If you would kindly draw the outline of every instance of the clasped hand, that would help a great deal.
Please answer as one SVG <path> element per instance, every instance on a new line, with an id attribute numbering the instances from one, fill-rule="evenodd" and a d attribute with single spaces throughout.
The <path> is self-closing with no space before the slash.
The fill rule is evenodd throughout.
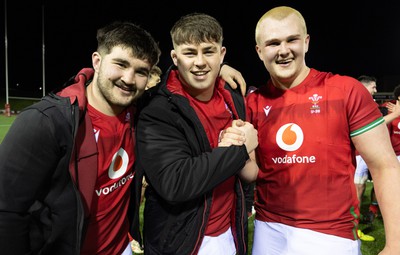
<path id="1" fill-rule="evenodd" d="M 244 144 L 246 147 L 248 153 L 251 153 L 258 145 L 258 132 L 251 123 L 239 119 L 232 122 L 232 126 L 227 128 L 220 133 L 219 142 L 218 147 L 227 147 L 233 145 L 240 146 Z"/>

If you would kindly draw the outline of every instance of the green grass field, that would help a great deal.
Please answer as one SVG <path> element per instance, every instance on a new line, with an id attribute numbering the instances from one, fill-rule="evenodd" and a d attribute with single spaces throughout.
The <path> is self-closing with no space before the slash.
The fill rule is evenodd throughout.
<path id="1" fill-rule="evenodd" d="M 374 223 L 370 225 L 360 224 L 360 228 L 364 233 L 375 237 L 375 242 L 362 242 L 361 250 L 363 255 L 377 255 L 384 247 L 385 243 L 385 239 L 383 221 L 381 217 L 377 217 L 373 222 Z M 367 182 L 366 190 L 365 191 L 361 208 L 361 213 L 365 213 L 368 212 L 368 208 L 370 203 L 370 198 L 371 190 L 373 186 L 373 182 Z"/>
<path id="2" fill-rule="evenodd" d="M 376 240 L 373 242 L 362 242 L 361 250 L 363 255 L 377 255 L 381 249 L 385 246 L 385 240 L 383 224 L 382 218 L 378 218 L 370 225 L 365 225 L 361 224 L 360 229 L 366 234 L 374 236 Z M 11 115 L 11 117 L 8 117 L 3 114 L 0 114 L 0 143 L 1 143 L 16 115 Z M 369 182 L 368 181 L 365 193 L 363 199 L 362 207 L 361 209 L 362 213 L 366 213 L 370 202 L 370 194 L 373 183 Z M 249 246 L 251 252 L 251 248 L 253 237 L 253 225 L 254 215 L 249 220 Z M 17 107 L 19 110 L 23 109 Z M 249 251 L 249 255 L 252 253 Z M 28 103 L 31 104 L 32 102 Z"/>
<path id="3" fill-rule="evenodd" d="M 10 117 L 8 117 L 3 114 L 1 114 L 0 117 L 0 143 L 1 143 L 5 136 L 9 128 L 14 120 L 16 116 L 17 115 L 13 115 Z"/>
<path id="4" fill-rule="evenodd" d="M 20 111 L 24 108 L 38 101 L 39 100 L 27 100 L 15 99 L 11 99 L 10 98 L 9 103 L 11 107 L 11 111 L 14 112 L 14 113 L 9 117 L 4 114 L 0 114 L 0 143 L 1 143 L 12 122 L 13 122 L 16 116 L 16 113 Z M 0 109 L 4 109 L 5 103 L 6 102 L 5 98 L 1 97 L 0 100 Z"/>

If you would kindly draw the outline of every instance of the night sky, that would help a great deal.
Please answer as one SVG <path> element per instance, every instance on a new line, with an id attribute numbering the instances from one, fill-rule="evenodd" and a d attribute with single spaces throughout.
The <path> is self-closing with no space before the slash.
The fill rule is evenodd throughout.
<path id="1" fill-rule="evenodd" d="M 83 67 L 91 67 L 91 54 L 96 48 L 96 29 L 115 20 L 128 20 L 140 25 L 151 33 L 159 43 L 162 53 L 159 65 L 164 71 L 171 63 L 169 53 L 172 46 L 168 31 L 180 16 L 192 12 L 204 12 L 218 18 L 224 29 L 224 45 L 228 48 L 225 60 L 231 65 L 241 71 L 249 86 L 260 86 L 266 82 L 268 75 L 255 50 L 254 31 L 257 21 L 268 9 L 280 5 L 289 5 L 299 10 L 305 18 L 311 38 L 309 51 L 306 57 L 307 65 L 322 71 L 327 71 L 357 77 L 362 74 L 372 75 L 378 78 L 378 92 L 392 92 L 394 87 L 400 84 L 400 15 L 395 1 L 339 1 L 316 1 L 316 5 L 305 1 L 243 1 L 239 4 L 234 1 L 203 0 L 169 1 L 128 0 L 114 1 L 89 0 L 85 1 L 63 0 L 42 1 L 38 0 L 24 1 L 7 0 L 8 77 L 10 96 L 40 96 L 43 81 L 42 58 L 42 6 L 44 6 L 45 82 L 46 92 L 61 85 L 70 77 L 75 74 Z M 5 40 L 0 41 L 0 96 L 5 95 L 6 73 Z M 0 9 L 0 33 L 5 37 L 4 0 Z"/>

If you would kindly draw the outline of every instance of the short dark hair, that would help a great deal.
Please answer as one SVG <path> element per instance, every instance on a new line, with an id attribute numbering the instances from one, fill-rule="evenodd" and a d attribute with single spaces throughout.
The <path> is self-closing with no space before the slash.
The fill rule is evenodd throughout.
<path id="1" fill-rule="evenodd" d="M 399 100 L 400 92 L 400 85 L 396 86 L 393 92 L 395 99 L 395 100 Z"/>
<path id="2" fill-rule="evenodd" d="M 223 40 L 223 29 L 219 22 L 213 17 L 209 15 L 202 13 L 192 13 L 181 17 L 173 26 L 170 31 L 171 38 L 174 46 L 183 44 L 188 43 L 192 43 L 199 44 L 203 42 L 216 42 L 222 44 Z"/>
<path id="3" fill-rule="evenodd" d="M 365 83 L 373 82 L 377 82 L 377 80 L 374 76 L 362 75 L 360 76 L 356 79 L 362 83 L 367 82 Z"/>
<path id="4" fill-rule="evenodd" d="M 158 45 L 150 33 L 145 30 L 139 26 L 130 22 L 117 21 L 97 30 L 97 43 L 98 41 L 97 51 L 109 53 L 114 46 L 120 46 L 128 48 L 132 50 L 132 54 L 139 59 L 148 61 L 152 67 L 158 63 L 161 52 Z"/>

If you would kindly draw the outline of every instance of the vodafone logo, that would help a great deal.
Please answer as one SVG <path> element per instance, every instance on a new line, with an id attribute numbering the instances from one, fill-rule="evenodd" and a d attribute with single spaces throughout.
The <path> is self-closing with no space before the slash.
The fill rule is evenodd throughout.
<path id="1" fill-rule="evenodd" d="M 112 180 L 119 179 L 110 185 L 105 187 L 100 188 L 95 191 L 98 197 L 102 195 L 106 196 L 117 190 L 130 182 L 134 176 L 134 174 L 130 173 L 125 176 L 120 178 L 122 176 L 127 172 L 128 168 L 129 158 L 127 153 L 122 147 L 113 155 L 112 161 L 108 170 L 108 177 Z"/>
<path id="2" fill-rule="evenodd" d="M 114 155 L 108 171 L 108 175 L 110 179 L 116 179 L 124 175 L 127 170 L 127 167 L 129 162 L 129 158 L 127 152 L 122 148 L 120 148 Z"/>
<path id="3" fill-rule="evenodd" d="M 276 141 L 279 147 L 284 150 L 287 151 L 294 151 L 296 150 L 302 145 L 304 138 L 303 132 L 301 128 L 296 124 L 292 123 L 288 123 L 279 128 L 279 129 L 276 135 Z"/>
<path id="4" fill-rule="evenodd" d="M 276 140 L 277 144 L 282 150 L 291 152 L 295 151 L 301 147 L 304 141 L 304 137 L 302 129 L 296 124 L 292 123 L 288 123 L 280 127 L 276 135 Z M 274 164 L 282 164 L 286 165 L 291 164 L 313 164 L 317 162 L 316 155 L 298 155 L 294 153 L 287 153 L 283 156 L 273 157 L 271 159 Z"/>

